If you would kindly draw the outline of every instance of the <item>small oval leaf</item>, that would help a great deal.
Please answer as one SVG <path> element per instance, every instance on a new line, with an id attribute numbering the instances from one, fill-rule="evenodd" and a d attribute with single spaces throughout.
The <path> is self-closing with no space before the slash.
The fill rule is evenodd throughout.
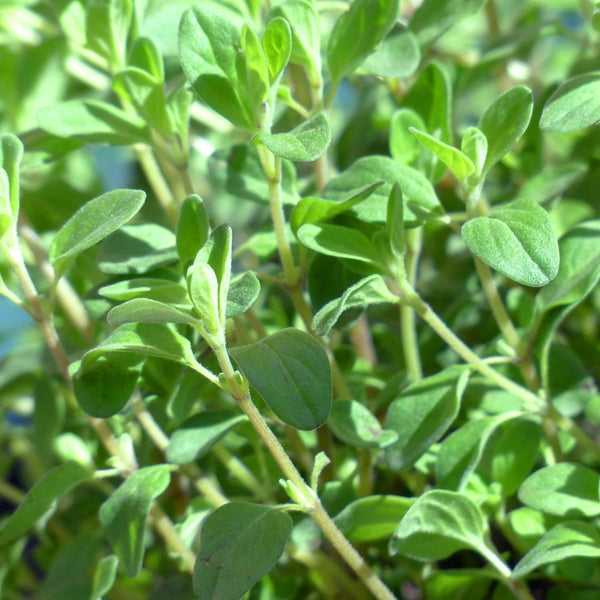
<path id="1" fill-rule="evenodd" d="M 202 525 L 199 549 L 193 575 L 194 591 L 204 600 L 238 600 L 275 566 L 283 551 L 292 529 L 292 520 L 288 514 L 266 506 L 241 502 L 230 502 L 209 515 Z"/>
<path id="2" fill-rule="evenodd" d="M 77 211 L 63 226 L 56 235 L 50 247 L 49 257 L 56 272 L 57 278 L 61 276 L 75 257 L 79 254 L 102 240 L 126 223 L 139 211 L 144 203 L 146 195 L 142 190 L 135 190 L 121 189 L 108 192 L 88 202 Z"/>
<path id="3" fill-rule="evenodd" d="M 291 328 L 286 328 L 253 344 L 231 348 L 230 352 L 240 369 L 261 395 L 274 413 L 284 422 L 298 429 L 308 430 L 317 428 L 325 422 L 329 414 L 332 401 L 332 379 L 330 365 L 325 351 L 320 343 L 307 333 Z"/>
<path id="4" fill-rule="evenodd" d="M 477 217 L 466 222 L 462 228 L 462 235 L 469 249 L 484 262 L 509 278 L 524 285 L 538 287 L 546 285 L 557 275 L 560 260 L 557 237 L 551 219 L 547 212 L 535 202 L 523 199 L 516 200 L 493 211 L 489 216 Z"/>

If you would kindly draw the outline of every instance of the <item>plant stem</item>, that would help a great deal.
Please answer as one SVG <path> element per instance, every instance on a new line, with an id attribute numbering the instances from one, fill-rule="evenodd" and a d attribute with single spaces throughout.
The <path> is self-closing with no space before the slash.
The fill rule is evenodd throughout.
<path id="1" fill-rule="evenodd" d="M 174 195 L 165 179 L 155 158 L 152 151 L 149 147 L 135 147 L 136 156 L 154 192 L 159 203 L 172 224 L 176 224 L 179 212 Z"/>
<path id="2" fill-rule="evenodd" d="M 195 554 L 183 541 L 169 518 L 159 506 L 157 503 L 153 503 L 150 513 L 152 517 L 155 527 L 170 548 L 176 551 L 182 556 L 186 570 L 193 574 L 195 559 Z"/>
<path id="3" fill-rule="evenodd" d="M 283 269 L 285 282 L 288 287 L 293 288 L 298 284 L 298 274 L 294 262 L 290 244 L 287 235 L 285 218 L 281 196 L 281 184 L 282 180 L 281 159 L 272 154 L 265 146 L 259 146 L 258 150 L 260 161 L 268 183 L 269 191 L 269 197 L 271 216 L 277 241 L 279 254 Z"/>
<path id="4" fill-rule="evenodd" d="M 315 492 L 308 486 L 281 444 L 268 425 L 252 401 L 249 390 L 241 388 L 235 376 L 235 371 L 224 344 L 212 348 L 223 371 L 224 376 L 228 383 L 232 394 L 262 439 L 287 478 L 293 485 L 302 503 L 309 511 L 325 535 L 347 563 L 357 574 L 378 600 L 396 600 L 395 596 L 377 575 L 372 570 L 335 524 L 324 508 Z"/>
<path id="5" fill-rule="evenodd" d="M 0 478 L 0 497 L 1 497 L 18 506 L 24 499 L 26 495 L 23 491 L 6 481 Z"/>
<path id="6" fill-rule="evenodd" d="M 55 273 L 49 261 L 47 253 L 39 237 L 23 215 L 20 216 L 19 235 L 27 244 L 32 252 L 40 270 L 51 286 L 55 286 L 55 293 L 58 300 L 69 320 L 89 345 L 93 342 L 93 325 L 87 311 L 80 298 L 66 278 L 61 278 L 55 285 Z"/>
<path id="7" fill-rule="evenodd" d="M 422 319 L 429 324 L 438 335 L 469 364 L 476 370 L 493 381 L 500 387 L 510 392 L 524 401 L 528 408 L 537 412 L 545 405 L 542 399 L 532 392 L 499 373 L 476 354 L 449 329 L 445 323 L 433 310 L 415 291 L 405 279 L 399 281 L 400 294 L 405 302 L 412 306 Z"/>
<path id="8" fill-rule="evenodd" d="M 416 329 L 416 321 L 414 309 L 408 305 L 402 304 L 400 308 L 401 334 L 402 344 L 408 377 L 410 382 L 414 383 L 422 379 L 423 376 Z M 422 243 L 422 228 L 420 227 L 415 229 L 407 230 L 406 235 L 406 240 L 405 271 L 407 279 L 411 286 L 415 287 L 417 278 L 418 266 Z"/>
<path id="9" fill-rule="evenodd" d="M 216 443 L 212 449 L 213 453 L 236 479 L 256 495 L 259 499 L 268 499 L 271 495 L 269 491 L 255 476 L 246 466 L 243 462 L 226 449 L 221 443 Z"/>

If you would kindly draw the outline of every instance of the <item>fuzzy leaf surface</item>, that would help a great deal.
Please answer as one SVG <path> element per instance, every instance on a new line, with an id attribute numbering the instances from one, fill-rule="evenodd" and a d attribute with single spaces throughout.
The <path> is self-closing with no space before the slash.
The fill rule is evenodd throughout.
<path id="1" fill-rule="evenodd" d="M 288 327 L 252 344 L 231 348 L 231 355 L 249 381 L 261 395 L 271 410 L 284 422 L 298 429 L 315 429 L 324 423 L 329 414 L 332 401 L 332 377 L 328 358 L 321 344 L 308 334 Z"/>

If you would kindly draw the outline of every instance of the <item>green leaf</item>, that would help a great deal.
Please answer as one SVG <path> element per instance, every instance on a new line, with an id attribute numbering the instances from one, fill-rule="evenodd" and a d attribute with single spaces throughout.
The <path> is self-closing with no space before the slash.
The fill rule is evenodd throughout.
<path id="1" fill-rule="evenodd" d="M 142 190 L 128 190 L 124 189 L 108 192 L 88 202 L 83 206 L 63 225 L 54 238 L 50 247 L 49 256 L 55 270 L 57 279 L 63 275 L 76 256 L 105 238 L 127 222 L 139 211 L 144 203 L 146 195 Z"/>
<path id="2" fill-rule="evenodd" d="M 125 62 L 126 46 L 133 13 L 132 0 L 88 0 L 86 14 L 86 38 L 88 47 L 98 53 L 115 69 L 121 68 Z"/>
<path id="3" fill-rule="evenodd" d="M 98 259 L 98 265 L 101 271 L 108 274 L 126 275 L 146 273 L 160 267 L 177 262 L 176 240 L 172 231 L 155 223 L 137 223 L 124 226 L 106 239 L 101 247 Z"/>
<path id="4" fill-rule="evenodd" d="M 333 201 L 311 196 L 302 198 L 294 208 L 290 221 L 292 229 L 296 234 L 300 226 L 306 223 L 318 223 L 329 220 L 340 214 L 347 211 L 357 204 L 367 199 L 383 182 L 378 182 L 372 184 L 345 200 L 339 201 Z"/>
<path id="5" fill-rule="evenodd" d="M 349 446 L 360 448 L 382 448 L 388 446 L 396 440 L 398 436 L 395 432 L 384 430 L 375 416 L 368 408 L 359 402 L 352 400 L 339 400 L 333 403 L 327 424 L 336 437 Z"/>
<path id="6" fill-rule="evenodd" d="M 238 202 L 243 199 L 268 205 L 269 193 L 268 181 L 265 177 L 255 146 L 244 145 L 215 151 L 209 159 L 209 174 L 215 187 L 223 189 L 232 201 Z M 282 203 L 287 204 L 295 204 L 298 200 L 296 169 L 293 164 L 286 160 L 282 160 Z"/>
<path id="7" fill-rule="evenodd" d="M 270 76 L 267 62 L 260 39 L 256 32 L 244 23 L 241 34 L 241 47 L 244 54 L 247 85 L 249 100 L 251 104 L 254 122 L 259 129 L 263 129 L 269 126 L 271 117 L 265 110 L 265 103 L 269 100 L 270 82 Z"/>
<path id="8" fill-rule="evenodd" d="M 426 66 L 420 73 L 418 78 L 402 101 L 402 107 L 409 108 L 420 114 L 426 126 L 417 128 L 433 133 L 440 131 L 440 140 L 446 143 L 452 143 L 452 101 L 453 95 L 451 78 L 447 68 L 443 63 L 434 61 Z"/>
<path id="9" fill-rule="evenodd" d="M 20 188 L 19 171 L 24 151 L 23 143 L 15 136 L 11 134 L 4 134 L 0 136 L 0 168 L 5 172 L 8 184 L 0 195 L 4 196 L 8 201 L 13 222 L 16 222 L 19 213 L 20 197 Z M 4 207 L 0 209 L 0 220 L 3 214 L 10 214 Z M 0 233 L 3 228 L 0 225 Z M 0 206 L 4 205 L 2 200 Z"/>
<path id="10" fill-rule="evenodd" d="M 116 74 L 113 79 L 113 88 L 117 94 L 127 102 L 133 104 L 137 113 L 141 117 L 167 140 L 171 138 L 173 126 L 167 110 L 166 101 L 163 83 L 147 72 L 135 67 L 129 67 Z"/>
<path id="11" fill-rule="evenodd" d="M 275 155 L 291 161 L 314 161 L 325 153 L 331 140 L 331 134 L 329 122 L 324 113 L 318 113 L 287 133 L 270 134 L 261 132 L 260 136 L 265 146 Z"/>
<path id="12" fill-rule="evenodd" d="M 186 197 L 181 207 L 178 218 L 176 238 L 177 242 L 177 251 L 181 261 L 184 265 L 188 262 L 193 261 L 198 251 L 206 242 L 208 238 L 210 226 L 207 212 L 201 197 L 195 194 Z"/>
<path id="13" fill-rule="evenodd" d="M 244 61 L 240 43 L 240 32 L 243 22 L 239 15 L 225 7 L 214 3 L 206 2 L 201 5 L 189 10 L 184 13 L 179 30 L 179 55 L 184 74 L 198 96 L 209 106 L 237 126 L 253 131 L 257 130 L 248 99 Z"/>
<path id="14" fill-rule="evenodd" d="M 202 256 L 199 260 L 195 260 L 192 266 L 190 266 L 187 272 L 188 289 L 190 297 L 206 329 L 210 334 L 217 335 L 221 328 L 223 323 L 220 318 L 219 313 L 219 286 L 215 272 L 210 265 L 203 261 Z"/>
<path id="15" fill-rule="evenodd" d="M 389 495 L 375 495 L 361 498 L 348 504 L 344 509 L 335 516 L 334 521 L 338 527 L 352 543 L 370 542 L 388 538 L 393 534 L 399 522 L 413 503 L 415 499 Z"/>
<path id="16" fill-rule="evenodd" d="M 292 39 L 291 54 L 289 59 L 291 63 L 303 66 L 307 69 L 308 77 L 311 82 L 321 81 L 321 65 L 319 19 L 318 14 L 312 1 L 302 0 L 288 0 L 273 7 L 269 17 L 283 17 L 291 27 Z"/>
<path id="17" fill-rule="evenodd" d="M 285 18 L 279 17 L 275 17 L 269 21 L 261 39 L 261 43 L 267 63 L 270 81 L 271 86 L 275 84 L 289 60 L 292 52 L 292 31 L 288 22 Z"/>
<path id="18" fill-rule="evenodd" d="M 332 401 L 332 382 L 330 365 L 325 351 L 320 343 L 308 334 L 288 327 L 255 343 L 231 348 L 231 355 L 249 381 L 257 390 L 274 413 L 284 422 L 298 429 L 315 429 L 324 423 L 329 414 Z"/>
<path id="19" fill-rule="evenodd" d="M 556 278 L 539 292 L 536 298 L 536 304 L 539 312 L 544 313 L 558 306 L 575 306 L 594 289 L 600 278 L 600 219 L 579 224 L 564 235 L 559 242 L 559 247 L 561 262 Z"/>
<path id="20" fill-rule="evenodd" d="M 260 292 L 260 283 L 254 272 L 248 271 L 243 274 L 232 279 L 227 296 L 226 318 L 232 318 L 244 313 L 251 307 L 258 296 Z"/>
<path id="21" fill-rule="evenodd" d="M 402 164 L 410 165 L 415 163 L 421 153 L 421 146 L 419 142 L 410 131 L 412 127 L 423 131 L 426 127 L 424 122 L 420 115 L 411 108 L 400 108 L 393 112 L 390 122 L 390 130 L 389 143 L 390 155 L 398 162 Z"/>
<path id="22" fill-rule="evenodd" d="M 37 481 L 17 508 L 3 524 L 0 528 L 0 546 L 10 542 L 24 534 L 46 513 L 52 508 L 55 502 L 79 484 L 91 478 L 93 474 L 86 468 L 75 462 L 68 462 L 48 471 L 42 478 Z"/>
<path id="23" fill-rule="evenodd" d="M 410 130 L 417 138 L 421 144 L 435 154 L 455 175 L 460 182 L 462 182 L 475 171 L 475 167 L 471 160 L 462 152 L 456 148 L 447 144 L 424 132 L 411 127 Z"/>
<path id="24" fill-rule="evenodd" d="M 520 579 L 542 566 L 551 563 L 556 563 L 574 557 L 600 557 L 600 534 L 595 526 L 585 522 L 577 521 L 567 521 L 556 525 L 545 534 L 539 541 L 517 564 L 514 568 L 511 577 L 513 579 Z"/>
<path id="25" fill-rule="evenodd" d="M 72 138 L 89 143 L 101 143 L 113 145 L 129 145 L 139 143 L 152 144 L 152 139 L 148 126 L 141 118 L 130 114 L 108 103 L 96 100 L 71 100 L 50 105 L 41 109 L 37 114 L 37 121 L 42 129 L 56 136 L 66 138 Z"/>
<path id="26" fill-rule="evenodd" d="M 105 595 L 111 590 L 115 582 L 117 575 L 119 563 L 118 557 L 114 555 L 110 555 L 102 558 L 98 563 L 94 573 L 93 586 L 93 590 L 89 600 L 102 600 Z"/>
<path id="27" fill-rule="evenodd" d="M 327 60 L 333 85 L 337 86 L 342 79 L 353 72 L 386 36 L 390 32 L 398 17 L 400 8 L 400 0 L 355 0 L 346 11 L 338 18 L 330 35 L 327 51 Z"/>
<path id="28" fill-rule="evenodd" d="M 165 78 L 163 58 L 159 49 L 153 39 L 146 37 L 139 37 L 133 41 L 128 56 L 127 62 L 128 66 L 134 67 L 142 70 L 153 76 L 157 82 L 164 83 Z"/>
<path id="29" fill-rule="evenodd" d="M 457 416 L 469 375 L 468 369 L 460 366 L 454 366 L 411 385 L 403 391 L 389 406 L 386 418 L 386 428 L 397 433 L 398 440 L 386 449 L 386 459 L 393 470 L 400 471 L 411 467 L 415 462 L 433 443 L 437 442 L 448 429 Z"/>
<path id="30" fill-rule="evenodd" d="M 375 248 L 364 234 L 357 230 L 337 225 L 308 223 L 301 226 L 297 233 L 297 237 L 303 245 L 317 252 L 330 256 L 350 259 L 373 264 L 377 264 L 378 256 Z"/>
<path id="31" fill-rule="evenodd" d="M 410 23 L 410 28 L 416 35 L 421 46 L 427 46 L 431 44 L 447 30 L 458 21 L 478 12 L 485 3 L 485 0 L 454 0 L 450 3 L 445 0 L 425 0 L 417 9 L 412 16 Z"/>
<path id="32" fill-rule="evenodd" d="M 514 146 L 525 132 L 529 124 L 533 110 L 533 100 L 531 91 L 526 86 L 517 86 L 501 95 L 485 112 L 480 119 L 478 127 L 488 140 L 488 150 L 483 170 L 484 173 L 503 158 Z"/>
<path id="33" fill-rule="evenodd" d="M 129 323 L 119 327 L 96 347 L 86 352 L 81 360 L 83 369 L 101 355 L 112 352 L 128 352 L 157 357 L 181 363 L 186 365 L 195 364 L 195 357 L 189 340 L 178 332 L 174 326 L 164 323 Z"/>
<path id="34" fill-rule="evenodd" d="M 531 200 L 519 199 L 494 210 L 489 216 L 477 217 L 466 222 L 462 228 L 462 236 L 470 250 L 484 262 L 507 277 L 521 284 L 536 287 L 547 285 L 558 273 L 560 256 L 555 231 L 550 216 L 541 206 Z"/>
<path id="35" fill-rule="evenodd" d="M 501 435 L 498 441 L 492 448 L 491 480 L 502 484 L 502 492 L 505 497 L 510 496 L 516 492 L 522 482 L 533 469 L 540 452 L 540 444 L 543 432 L 539 423 L 523 419 L 509 421 L 502 429 Z"/>
<path id="36" fill-rule="evenodd" d="M 142 277 L 133 279 L 124 280 L 105 286 L 99 287 L 98 292 L 100 295 L 109 299 L 122 302 L 136 298 L 142 297 L 170 304 L 188 304 L 189 300 L 187 290 L 180 282 L 166 279 L 150 278 Z"/>
<path id="37" fill-rule="evenodd" d="M 400 185 L 399 183 L 395 183 L 391 189 L 387 209 L 386 226 L 391 252 L 397 257 L 403 257 L 405 250 L 404 217 L 404 205 Z"/>
<path id="38" fill-rule="evenodd" d="M 232 231 L 230 226 L 226 225 L 221 225 L 212 232 L 204 245 L 198 252 L 194 264 L 206 263 L 214 272 L 218 285 L 218 296 L 217 313 L 220 319 L 221 324 L 225 322 L 227 295 L 229 290 L 231 274 L 232 248 Z"/>
<path id="39" fill-rule="evenodd" d="M 477 176 L 481 176 L 485 165 L 488 151 L 488 142 L 484 133 L 479 129 L 475 127 L 470 127 L 463 136 L 461 142 L 461 152 L 468 157 L 474 166 Z"/>
<path id="40" fill-rule="evenodd" d="M 136 577 L 141 570 L 144 553 L 144 536 L 145 522 L 151 509 L 152 501 L 163 493 L 170 483 L 170 473 L 168 465 L 155 465 L 140 469 L 132 473 L 125 481 L 100 507 L 99 515 L 100 521 L 113 548 L 130 577 Z"/>
<path id="41" fill-rule="evenodd" d="M 161 302 L 145 298 L 137 298 L 114 307 L 108 314 L 107 318 L 109 323 L 113 325 L 136 322 L 151 323 L 175 323 L 190 324 L 196 326 L 201 322 L 191 314 L 185 311 Z"/>
<path id="42" fill-rule="evenodd" d="M 557 464 L 537 470 L 528 477 L 519 488 L 518 495 L 519 500 L 529 507 L 537 509 L 548 514 L 573 517 L 577 516 L 594 517 L 600 514 L 600 502 L 598 496 L 600 477 L 596 472 L 582 465 L 567 463 L 557 463 Z"/>
<path id="43" fill-rule="evenodd" d="M 207 455 L 215 444 L 229 431 L 248 419 L 238 411 L 226 410 L 214 410 L 200 413 L 191 417 L 178 427 L 172 435 L 166 451 L 167 461 L 177 464 L 186 464 L 197 460 Z"/>
<path id="44" fill-rule="evenodd" d="M 542 203 L 554 199 L 563 194 L 575 183 L 583 177 L 588 170 L 588 165 L 581 162 L 571 162 L 554 167 L 546 168 L 536 175 L 529 178 L 519 191 L 518 196 L 524 198 L 528 198 L 537 202 Z"/>
<path id="45" fill-rule="evenodd" d="M 0 169 L 0 242 L 7 231 L 16 229 L 16 222 L 11 205 L 10 192 L 10 183 L 7 175 L 5 169 Z"/>
<path id="46" fill-rule="evenodd" d="M 200 545 L 193 573 L 194 592 L 204 600 L 238 600 L 248 591 L 267 573 L 273 568 L 281 556 L 292 529 L 292 520 L 288 514 L 266 506 L 241 502 L 231 502 L 214 511 L 203 523 L 200 538 Z"/>
<path id="47" fill-rule="evenodd" d="M 522 416 L 521 412 L 510 412 L 495 416 L 486 417 L 468 422 L 448 436 L 442 443 L 439 450 L 435 469 L 437 482 L 439 487 L 463 491 L 481 459 L 487 443 L 498 427 L 507 421 Z"/>
<path id="48" fill-rule="evenodd" d="M 382 42 L 377 49 L 364 60 L 361 66 L 362 69 L 377 76 L 391 78 L 408 78 L 416 72 L 420 64 L 421 54 L 416 36 L 410 31 L 396 26 Z"/>
<path id="49" fill-rule="evenodd" d="M 468 498 L 458 493 L 442 490 L 434 490 L 423 493 L 410 508 L 398 525 L 390 542 L 390 555 L 401 554 L 417 560 L 427 561 L 442 560 L 463 549 L 472 549 L 485 555 L 489 553 L 483 540 L 485 524 L 483 515 L 479 507 Z"/>
<path id="50" fill-rule="evenodd" d="M 580 130 L 592 126 L 600 120 L 600 73 L 585 73 L 568 80 L 560 85 L 547 101 L 544 107 L 540 121 L 540 128 L 544 131 L 558 133 L 565 133 Z"/>
<path id="51" fill-rule="evenodd" d="M 362 279 L 347 289 L 341 297 L 330 301 L 326 304 L 315 314 L 312 324 L 313 330 L 320 336 L 326 335 L 337 322 L 346 310 L 357 308 L 363 309 L 373 304 L 390 303 L 398 303 L 400 299 L 390 291 L 380 275 L 372 275 Z"/>
<path id="52" fill-rule="evenodd" d="M 87 414 L 99 418 L 107 418 L 121 411 L 129 400 L 137 384 L 144 358 L 136 354 L 130 355 L 119 353 L 107 353 L 99 356 L 86 364 L 75 363 L 71 366 L 77 369 L 73 377 L 73 383 L 75 395 L 80 406 Z"/>
<path id="53" fill-rule="evenodd" d="M 424 220 L 420 215 L 424 212 L 439 214 L 443 212 L 434 189 L 426 177 L 414 168 L 399 164 L 389 157 L 373 155 L 361 158 L 327 184 L 324 190 L 325 197 L 335 200 L 344 200 L 371 184 L 383 181 L 384 185 L 379 187 L 364 201 L 353 207 L 351 211 L 358 219 L 370 223 L 375 222 L 386 223 L 387 205 L 392 184 L 400 181 L 403 198 L 405 225 L 410 228 L 420 225 Z"/>

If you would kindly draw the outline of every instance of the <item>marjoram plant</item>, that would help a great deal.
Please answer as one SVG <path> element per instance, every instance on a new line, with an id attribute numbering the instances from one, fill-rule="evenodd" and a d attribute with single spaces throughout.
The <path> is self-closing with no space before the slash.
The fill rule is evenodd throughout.
<path id="1" fill-rule="evenodd" d="M 353 599 L 586 600 L 600 597 L 600 392 L 600 218 L 597 198 L 600 106 L 599 39 L 600 12 L 587 0 L 6 0 L 0 3 L 0 282 L 2 330 L 0 349 L 0 597 L 4 600 L 186 599 L 229 600 Z"/>

